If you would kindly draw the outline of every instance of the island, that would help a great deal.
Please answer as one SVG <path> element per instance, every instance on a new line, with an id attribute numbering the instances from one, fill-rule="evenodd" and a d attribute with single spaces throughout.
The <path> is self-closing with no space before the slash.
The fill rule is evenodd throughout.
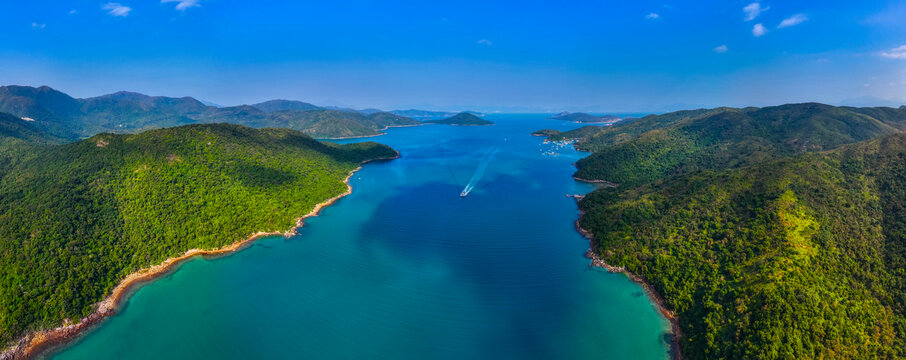
<path id="1" fill-rule="evenodd" d="M 449 118 L 434 120 L 422 121 L 427 124 L 436 124 L 460 126 L 479 126 L 492 125 L 495 123 L 481 118 L 468 112 L 462 112 Z"/>
<path id="2" fill-rule="evenodd" d="M 622 118 L 611 115 L 596 116 L 583 113 L 578 113 L 562 112 L 551 117 L 551 119 L 560 120 L 578 123 L 605 123 L 612 124 L 623 120 Z"/>

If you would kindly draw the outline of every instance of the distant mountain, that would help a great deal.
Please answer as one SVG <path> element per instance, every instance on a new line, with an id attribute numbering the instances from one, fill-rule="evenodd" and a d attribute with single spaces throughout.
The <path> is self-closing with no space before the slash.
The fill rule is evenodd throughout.
<path id="1" fill-rule="evenodd" d="M 73 125 L 81 114 L 81 105 L 79 101 L 63 93 L 46 86 L 42 86 L 37 88 L 25 86 L 0 86 L 0 112 L 8 113 L 20 117 L 27 117 L 35 120 L 35 126 L 57 136 L 72 138 L 77 136 L 72 129 Z"/>
<path id="2" fill-rule="evenodd" d="M 455 115 L 444 119 L 436 120 L 430 120 L 424 121 L 424 123 L 437 124 L 449 125 L 466 126 L 472 126 L 493 125 L 494 123 L 490 121 L 481 118 L 470 113 L 464 112 Z"/>
<path id="3" fill-rule="evenodd" d="M 382 130 L 389 126 L 405 126 L 422 124 L 410 118 L 367 109 L 360 111 L 346 111 L 326 110 L 314 105 L 298 101 L 286 100 L 274 100 L 252 105 L 221 107 L 209 106 L 191 97 L 177 98 L 147 95 L 131 92 L 121 92 L 84 99 L 76 99 L 48 87 L 2 86 L 0 90 L 0 112 L 6 112 L 19 117 L 27 117 L 35 120 L 32 126 L 53 136 L 73 140 L 104 132 L 119 133 L 134 133 L 152 129 L 200 123 L 231 123 L 260 128 L 265 127 L 283 127 L 301 131 L 314 137 L 325 138 L 355 137 L 380 135 Z"/>
<path id="4" fill-rule="evenodd" d="M 602 128 L 577 143 L 578 147 L 596 152 L 590 156 L 577 162 L 579 178 L 604 180 L 627 185 L 643 183 L 667 176 L 672 176 L 705 169 L 729 168 L 745 166 L 778 156 L 788 156 L 804 152 L 828 150 L 841 145 L 865 140 L 906 130 L 906 111 L 892 108 L 861 108 L 839 107 L 815 103 L 806 103 L 757 108 L 723 108 L 687 111 L 651 116 Z"/>
<path id="5" fill-rule="evenodd" d="M 551 117 L 552 119 L 561 120 L 579 123 L 614 123 L 623 120 L 622 118 L 613 115 L 595 116 L 584 113 L 576 113 L 562 112 L 562 113 L 555 115 Z"/>
<path id="6" fill-rule="evenodd" d="M 280 111 L 285 110 L 295 110 L 299 111 L 318 110 L 322 108 L 312 104 L 299 101 L 289 100 L 272 100 L 251 105 L 266 112 Z"/>
<path id="7" fill-rule="evenodd" d="M 413 109 L 407 110 L 394 110 L 389 112 L 394 114 L 418 119 L 425 118 L 440 118 L 449 117 L 455 115 L 456 113 L 449 112 L 421 110 Z"/>
<path id="8" fill-rule="evenodd" d="M 38 144 L 59 144 L 66 141 L 61 138 L 53 136 L 36 126 L 34 121 L 33 121 L 9 114 L 4 113 L 0 113 L 0 155 L 2 155 L 4 149 L 10 145 L 10 142 L 22 142 Z"/>
<path id="9" fill-rule="evenodd" d="M 422 125 L 423 123 L 408 117 L 403 116 L 387 112 L 376 112 L 369 115 L 368 117 L 378 125 L 385 128 L 389 127 L 414 126 Z"/>
<path id="10" fill-rule="evenodd" d="M 382 134 L 380 130 L 386 128 L 377 124 L 367 117 L 359 113 L 333 110 L 323 110 L 299 111 L 283 111 L 272 113 L 267 127 L 296 129 L 316 138 L 336 138 L 374 136 Z"/>

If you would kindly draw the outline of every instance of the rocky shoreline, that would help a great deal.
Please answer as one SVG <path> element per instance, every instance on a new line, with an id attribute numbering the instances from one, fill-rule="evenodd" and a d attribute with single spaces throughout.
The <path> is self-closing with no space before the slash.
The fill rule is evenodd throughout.
<path id="1" fill-rule="evenodd" d="M 350 172 L 344 180 L 347 190 L 343 193 L 318 204 L 307 214 L 297 219 L 294 227 L 284 232 L 258 232 L 240 241 L 221 248 L 210 250 L 192 249 L 188 250 L 181 256 L 170 258 L 159 264 L 140 270 L 125 277 L 98 306 L 95 311 L 77 323 L 65 323 L 61 326 L 56 328 L 34 332 L 23 337 L 15 344 L 0 353 L 0 360 L 26 359 L 35 357 L 46 351 L 62 345 L 69 341 L 74 339 L 107 317 L 115 314 L 119 307 L 137 286 L 152 281 L 170 273 L 187 260 L 197 256 L 213 257 L 228 255 L 244 248 L 262 237 L 278 235 L 289 237 L 297 234 L 299 228 L 304 225 L 304 220 L 313 216 L 317 216 L 321 209 L 352 193 L 352 187 L 348 182 L 355 173 L 363 167 L 360 166 Z M 400 157 L 400 153 L 396 150 L 396 155 L 392 157 L 372 159 L 361 163 L 396 159 Z"/>
<path id="2" fill-rule="evenodd" d="M 678 319 L 674 313 L 666 307 L 663 297 L 655 290 L 647 280 L 630 272 L 626 268 L 611 265 L 605 262 L 594 250 L 594 238 L 591 232 L 581 227 L 580 220 L 576 220 L 574 224 L 578 232 L 590 241 L 590 247 L 585 256 L 591 260 L 591 266 L 602 268 L 611 273 L 618 273 L 625 274 L 629 279 L 643 288 L 647 296 L 653 303 L 659 312 L 671 325 L 670 354 L 671 359 L 678 360 L 682 359 L 682 355 L 679 341 L 682 336 L 682 332 L 678 323 Z M 580 212 L 580 217 L 584 216 L 584 212 Z"/>
<path id="3" fill-rule="evenodd" d="M 586 179 L 580 178 L 574 175 L 572 179 L 583 182 L 599 184 L 600 186 L 609 187 L 617 187 L 618 185 L 619 184 L 611 182 L 604 180 L 596 180 Z"/>

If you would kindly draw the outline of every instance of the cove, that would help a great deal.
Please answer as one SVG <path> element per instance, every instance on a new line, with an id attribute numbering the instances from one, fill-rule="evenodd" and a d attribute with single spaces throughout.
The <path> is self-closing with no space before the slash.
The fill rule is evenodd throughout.
<path id="1" fill-rule="evenodd" d="M 529 133 L 546 127 L 565 131 L 581 125 L 546 119 L 545 115 L 489 115 L 496 125 L 476 127 L 434 125 L 390 129 L 382 137 L 342 142 L 377 140 L 400 150 L 401 159 L 366 165 L 349 180 L 354 192 L 307 221 L 296 237 L 268 237 L 235 254 L 215 259 L 195 258 L 168 275 L 137 289 L 119 312 L 50 357 L 57 359 L 308 358 L 464 359 L 538 358 L 666 359 L 668 323 L 658 315 L 641 288 L 623 275 L 592 268 L 584 254 L 590 245 L 572 225 L 578 216 L 575 201 L 564 195 L 590 192 L 594 186 L 572 180 L 573 162 L 587 154 L 549 144 Z M 491 149 L 495 150 L 467 197 L 459 196 Z"/>

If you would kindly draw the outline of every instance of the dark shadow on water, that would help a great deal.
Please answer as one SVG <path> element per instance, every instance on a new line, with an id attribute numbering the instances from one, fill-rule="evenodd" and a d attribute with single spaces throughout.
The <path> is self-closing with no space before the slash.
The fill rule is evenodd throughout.
<path id="1" fill-rule="evenodd" d="M 506 332 L 493 332 L 476 325 L 476 331 L 489 331 L 480 338 L 487 339 L 487 353 L 514 357 L 514 351 L 522 352 L 519 357 L 548 358 L 557 352 L 550 343 L 549 334 L 551 324 L 559 324 L 572 317 L 568 294 L 575 278 L 552 275 L 563 271 L 564 262 L 572 261 L 546 251 L 544 247 L 521 243 L 545 239 L 534 232 L 546 228 L 538 219 L 523 219 L 506 212 L 476 213 L 476 209 L 499 209 L 501 197 L 484 194 L 471 195 L 463 199 L 458 196 L 460 189 L 451 183 L 435 182 L 401 189 L 378 205 L 370 220 L 355 238 L 359 245 L 357 250 L 369 253 L 375 247 L 392 250 L 395 254 L 413 262 L 442 263 L 453 269 L 455 275 L 462 278 L 457 284 L 471 284 L 478 303 L 488 307 L 485 313 L 492 314 L 500 319 L 485 319 L 490 323 L 508 323 Z M 516 178 L 509 178 L 494 186 L 510 194 L 531 193 Z M 411 233 L 412 224 L 427 231 Z M 573 252 L 565 252 L 566 256 L 572 256 Z"/>

